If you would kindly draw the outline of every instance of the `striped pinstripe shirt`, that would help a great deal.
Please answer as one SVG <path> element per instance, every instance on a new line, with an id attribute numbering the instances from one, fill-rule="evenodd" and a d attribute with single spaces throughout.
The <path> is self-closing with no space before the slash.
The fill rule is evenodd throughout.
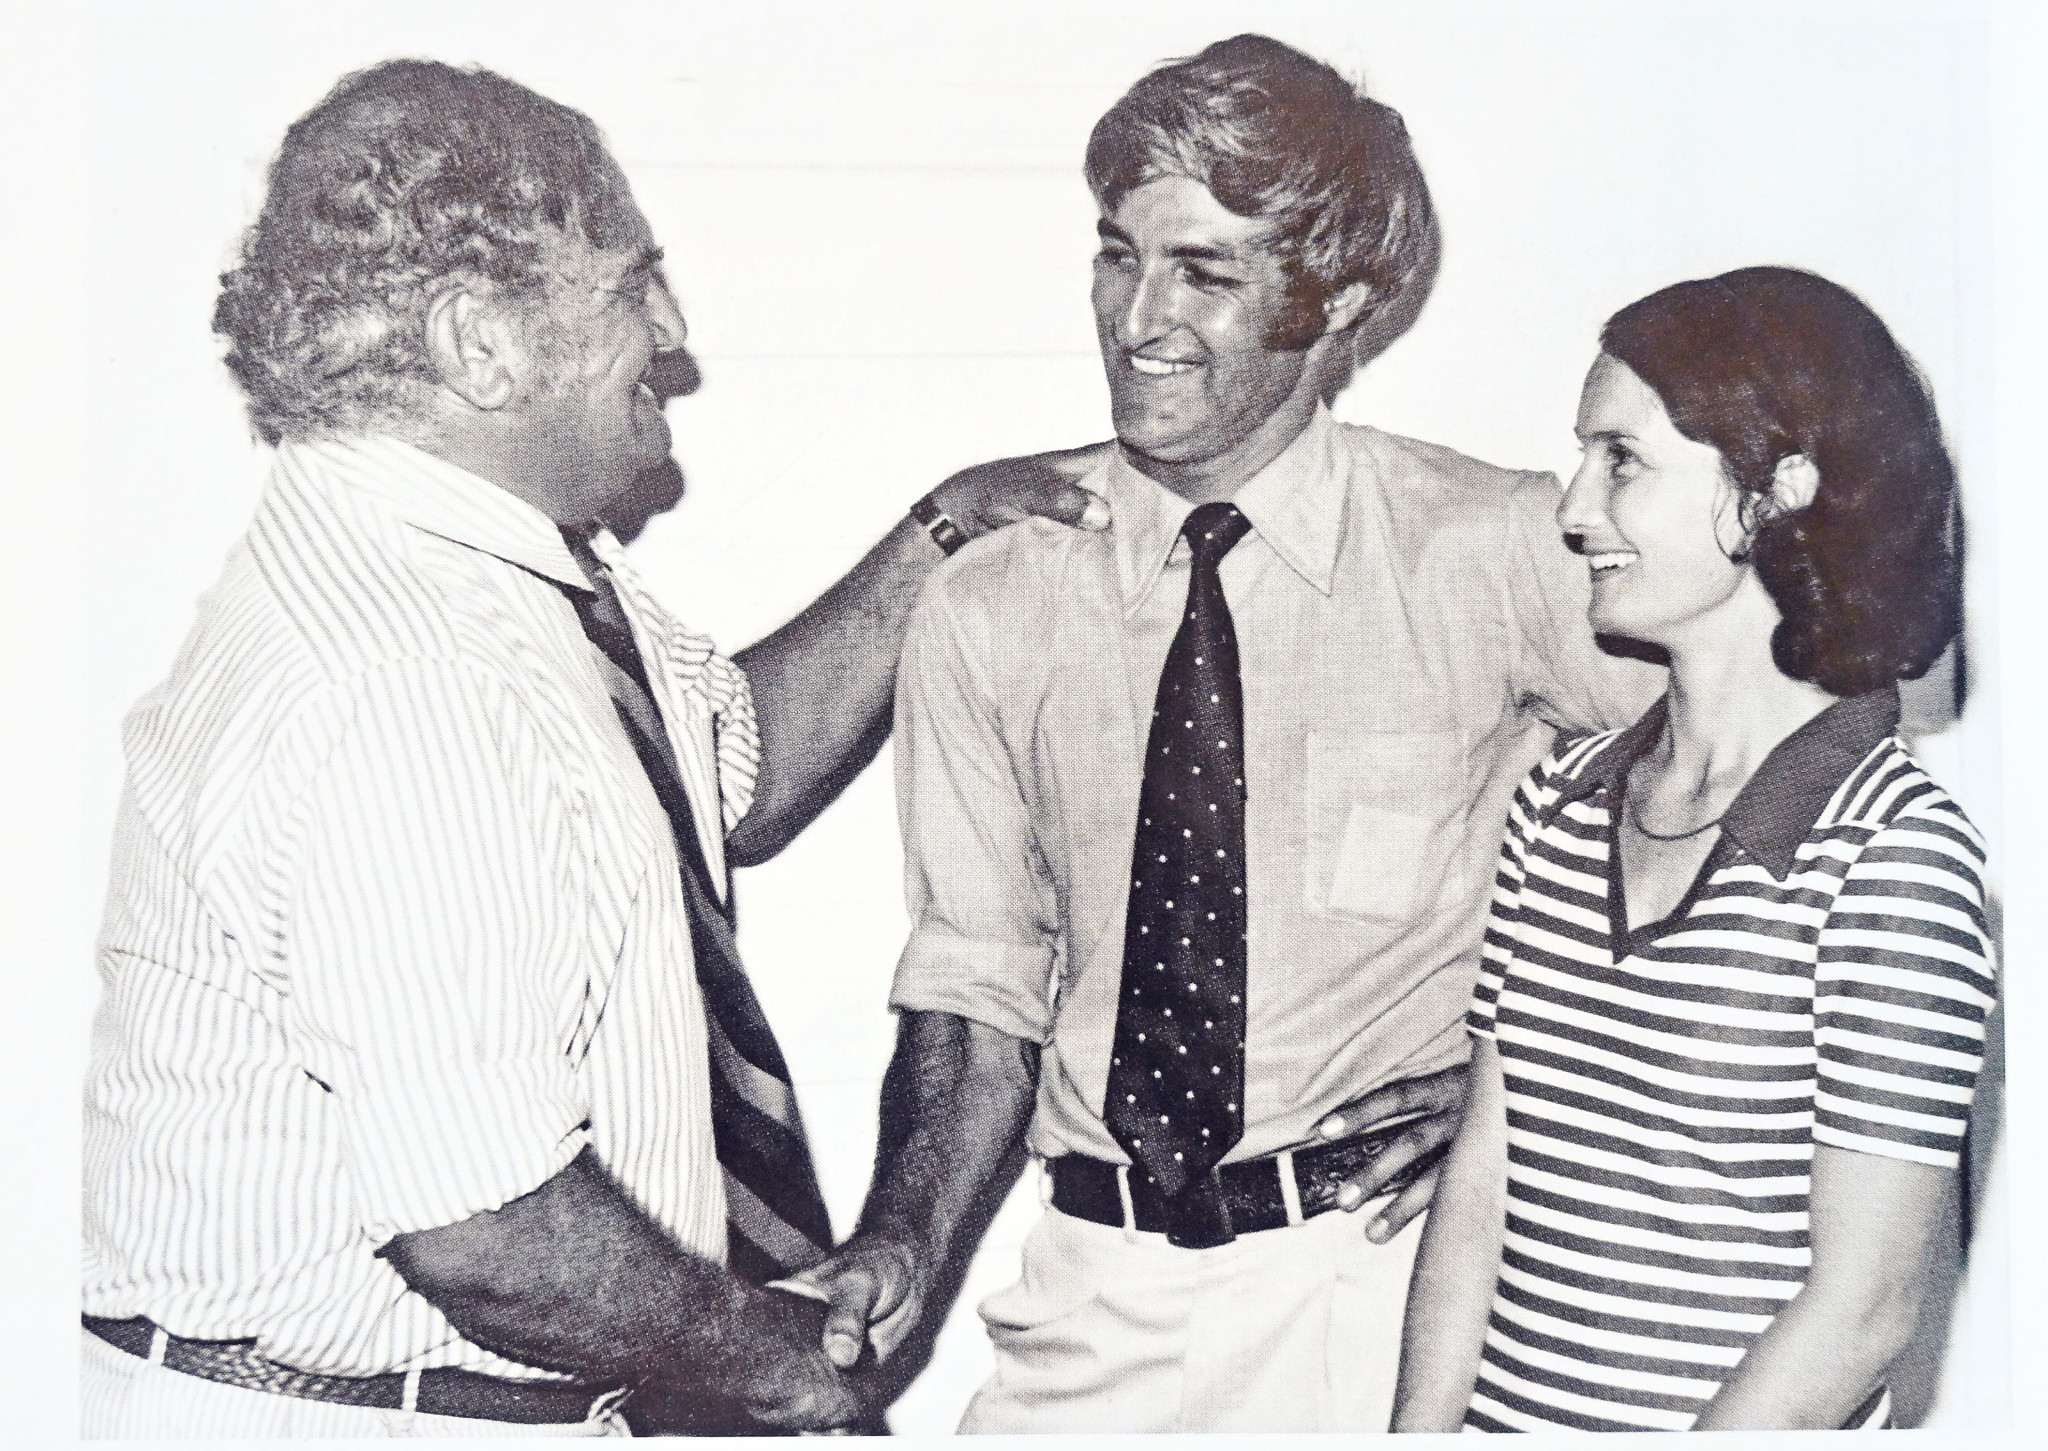
<path id="1" fill-rule="evenodd" d="M 1687 896 L 1668 918 L 1630 930 L 1617 879 L 1616 829 L 1629 768 L 1663 730 L 1662 702 L 1634 727 L 1563 746 L 1525 781 L 1511 810 L 1470 1030 L 1496 1038 L 1505 1075 L 1509 1145 L 1507 1222 L 1502 1261 L 1467 1429 L 1687 1429 L 1809 1272 L 1809 1174 L 1815 1144 L 1945 1166 L 1957 1165 L 1994 993 L 1978 835 L 1955 803 L 1928 778 L 1895 735 L 1897 695 L 1889 690 L 1836 703 L 1777 747 L 1730 807 L 1718 842 Z"/>
<path id="2" fill-rule="evenodd" d="M 303 1370 L 352 1375 L 451 1365 L 511 1376 L 540 1374 L 468 1344 L 376 1254 L 392 1236 L 460 1221 L 534 1190 L 589 1145 L 641 1206 L 693 1252 L 723 1258 L 725 1209 L 711 1126 L 704 1023 L 672 829 L 626 737 L 563 586 L 589 588 L 551 520 L 492 484 L 394 439 L 370 437 L 284 445 L 251 527 L 208 596 L 167 680 L 136 707 L 123 728 L 127 773 L 98 960 L 104 985 L 85 1104 L 85 1311 L 104 1317 L 147 1316 L 178 1336 L 257 1340 L 260 1353 Z M 663 712 L 714 880 L 725 880 L 721 835 L 747 810 L 758 751 L 750 695 L 740 670 L 668 618 L 599 535 Z"/>

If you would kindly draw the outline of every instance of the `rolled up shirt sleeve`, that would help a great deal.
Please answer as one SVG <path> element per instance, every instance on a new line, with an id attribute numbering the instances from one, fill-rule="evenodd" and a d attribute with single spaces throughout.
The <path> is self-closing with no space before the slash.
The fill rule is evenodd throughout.
<path id="1" fill-rule="evenodd" d="M 585 909 L 574 814 L 562 789 L 561 769 L 506 685 L 457 662 L 426 661 L 387 666 L 351 685 L 332 749 L 294 813 L 296 871 L 289 887 L 290 1028 L 306 1073 L 332 1096 L 362 1229 L 374 1243 L 494 1210 L 554 1177 L 588 1142 L 589 1093 L 569 1050 L 588 987 L 577 913 Z"/>
<path id="2" fill-rule="evenodd" d="M 1508 614 L 1516 633 L 1517 693 L 1541 719 L 1563 731 L 1581 733 L 1627 726 L 1639 718 L 1665 688 L 1668 672 L 1661 666 L 1603 651 L 1589 623 L 1590 583 L 1585 562 L 1566 547 L 1555 518 L 1562 495 L 1556 479 L 1547 473 L 1520 474 L 1510 495 L 1506 579 Z"/>
<path id="3" fill-rule="evenodd" d="M 911 932 L 897 968 L 890 1004 L 899 1010 L 946 1011 L 1040 1045 L 1051 1035 L 1056 926 L 1054 889 L 1034 839 L 1028 808 L 999 726 L 994 696 L 984 667 L 998 649 L 1028 650 L 1030 641 L 992 641 L 987 621 L 955 606 L 956 566 L 946 566 L 932 579 L 914 615 L 899 672 L 895 716 L 895 758 Z"/>

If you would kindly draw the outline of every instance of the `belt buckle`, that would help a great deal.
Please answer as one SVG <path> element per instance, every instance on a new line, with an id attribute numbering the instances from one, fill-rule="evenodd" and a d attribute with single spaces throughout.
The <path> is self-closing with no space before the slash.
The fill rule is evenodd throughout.
<path id="1" fill-rule="evenodd" d="M 1169 1243 L 1181 1248 L 1204 1249 L 1228 1244 L 1235 1239 L 1229 1207 L 1222 1193 L 1219 1172 L 1213 1167 L 1207 1175 L 1186 1185 L 1180 1195 L 1161 1201 L 1166 1220 L 1166 1234 Z"/>

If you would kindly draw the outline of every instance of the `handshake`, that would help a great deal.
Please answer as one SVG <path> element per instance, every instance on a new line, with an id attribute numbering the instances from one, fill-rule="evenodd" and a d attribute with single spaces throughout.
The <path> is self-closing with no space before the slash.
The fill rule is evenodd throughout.
<path id="1" fill-rule="evenodd" d="M 637 1435 L 886 1434 L 881 1412 L 904 1389 L 908 1367 L 886 1363 L 916 1323 L 923 1292 L 910 1249 L 892 1241 L 858 1235 L 829 1260 L 763 1289 L 745 1291 L 722 1352 L 695 1366 L 688 1378 L 656 1375 L 641 1383 L 623 1408 Z"/>

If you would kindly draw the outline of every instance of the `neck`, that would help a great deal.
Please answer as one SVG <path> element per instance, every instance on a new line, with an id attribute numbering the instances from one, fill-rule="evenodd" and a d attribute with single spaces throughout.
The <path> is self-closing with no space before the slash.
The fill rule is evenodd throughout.
<path id="1" fill-rule="evenodd" d="M 1774 747 L 1836 701 L 1835 697 L 1817 686 L 1784 676 L 1772 658 L 1768 641 L 1780 615 L 1753 578 L 1742 588 L 1755 591 L 1755 599 L 1731 601 L 1737 616 L 1711 638 L 1670 644 L 1671 663 L 1666 737 L 1656 750 L 1663 769 L 1698 794 L 1718 786 L 1739 790 Z"/>
<path id="2" fill-rule="evenodd" d="M 528 454 L 494 428 L 442 419 L 433 424 L 393 430 L 394 436 L 461 468 L 505 491 L 563 527 L 585 525 L 596 519 L 599 509 L 592 490 L 549 478 Z"/>

